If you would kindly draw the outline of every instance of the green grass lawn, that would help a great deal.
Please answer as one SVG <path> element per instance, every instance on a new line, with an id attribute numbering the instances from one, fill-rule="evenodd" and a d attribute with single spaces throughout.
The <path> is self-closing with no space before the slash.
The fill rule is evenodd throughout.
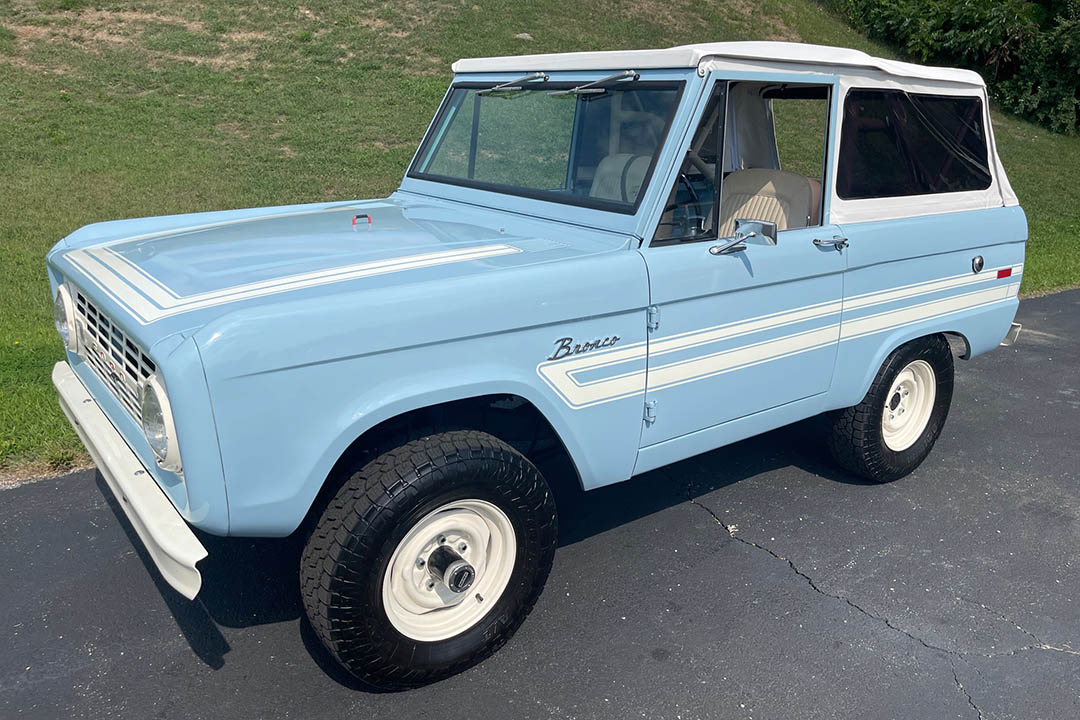
<path id="1" fill-rule="evenodd" d="M 514 2 L 510 0 L 359 2 L 309 2 L 305 5 L 207 1 L 86 2 L 82 0 L 0 0 L 0 353 L 0 471 L 62 469 L 86 459 L 55 402 L 48 372 L 63 352 L 54 330 L 42 256 L 55 241 L 83 224 L 105 219 L 300 202 L 382 196 L 394 189 L 448 82 L 450 62 L 464 56 L 651 47 L 712 40 L 785 39 L 848 46 L 888 55 L 810 0 L 667 0 Z M 1032 225 L 1024 291 L 1042 291 L 1080 282 L 1077 238 L 1080 234 L 1080 139 L 1054 136 L 1029 123 L 995 115 L 1000 151 Z"/>

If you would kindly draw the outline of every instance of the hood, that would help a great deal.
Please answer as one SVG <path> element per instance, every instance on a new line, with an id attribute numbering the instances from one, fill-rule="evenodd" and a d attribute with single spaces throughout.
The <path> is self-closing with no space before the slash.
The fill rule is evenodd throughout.
<path id="1" fill-rule="evenodd" d="M 86 237 L 69 239 L 69 248 L 52 259 L 63 273 L 92 294 L 102 294 L 143 326 L 182 316 L 189 328 L 196 313 L 202 317 L 222 312 L 237 303 L 269 302 L 286 293 L 333 292 L 340 288 L 377 287 L 393 283 L 416 282 L 590 254 L 626 246 L 627 238 L 569 230 L 561 224 L 446 203 L 393 197 L 386 200 L 343 204 L 299 206 L 187 216 L 106 223 L 87 244 Z"/>

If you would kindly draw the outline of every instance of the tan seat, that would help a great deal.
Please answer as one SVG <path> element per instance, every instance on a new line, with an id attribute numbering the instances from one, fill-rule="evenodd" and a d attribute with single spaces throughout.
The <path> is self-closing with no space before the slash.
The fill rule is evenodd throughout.
<path id="1" fill-rule="evenodd" d="M 807 227 L 812 220 L 814 200 L 814 190 L 811 180 L 805 176 L 778 170 L 756 168 L 735 171 L 723 179 L 719 223 L 719 237 L 731 237 L 734 233 L 734 221 L 741 218 L 767 221 L 776 223 L 778 231 L 795 228 Z"/>
<path id="2" fill-rule="evenodd" d="M 598 199 L 632 203 L 636 201 L 650 164 L 650 157 L 646 155 L 636 155 L 629 153 L 616 153 L 603 158 L 598 165 L 590 190 L 590 197 Z"/>
<path id="3" fill-rule="evenodd" d="M 807 177 L 811 187 L 811 204 L 809 226 L 817 226 L 822 224 L 821 217 L 822 204 L 821 200 L 822 184 L 821 180 L 817 178 Z"/>

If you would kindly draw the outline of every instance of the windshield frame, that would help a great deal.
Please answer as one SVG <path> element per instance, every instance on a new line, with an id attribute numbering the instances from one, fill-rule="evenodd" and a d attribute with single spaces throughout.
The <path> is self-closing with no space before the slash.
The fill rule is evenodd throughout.
<path id="1" fill-rule="evenodd" d="M 671 109 L 634 203 L 629 204 L 546 190 L 541 190 L 422 172 L 417 169 L 421 159 L 428 155 L 446 113 L 450 111 L 452 99 L 456 90 L 485 89 L 498 85 L 500 81 L 459 81 L 451 84 L 412 160 L 406 173 L 406 178 L 426 181 L 542 201 L 628 215 L 636 215 L 651 185 L 655 170 L 667 144 L 681 106 L 686 84 L 684 79 L 627 79 L 605 86 L 605 90 L 623 92 L 612 86 L 642 89 L 675 90 Z M 540 91 L 569 90 L 581 85 L 582 81 L 552 80 L 545 82 L 523 83 L 523 91 Z"/>

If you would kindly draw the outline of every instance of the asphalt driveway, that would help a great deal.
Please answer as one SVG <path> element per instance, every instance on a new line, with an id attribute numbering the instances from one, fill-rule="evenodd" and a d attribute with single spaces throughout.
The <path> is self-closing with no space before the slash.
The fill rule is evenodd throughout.
<path id="1" fill-rule="evenodd" d="M 294 542 L 208 539 L 201 602 L 189 603 L 156 578 L 100 478 L 90 471 L 0 492 L 0 717 L 179 718 L 287 717 L 308 718 L 920 718 L 1080 718 L 1080 470 L 1080 290 L 1024 301 L 1018 319 L 1026 325 L 1019 344 L 958 365 L 957 391 L 945 434 L 918 472 L 886 487 L 862 484 L 831 466 L 812 422 L 782 429 L 613 487 L 562 499 L 563 542 L 544 596 L 515 638 L 495 657 L 462 675 L 418 691 L 375 695 L 357 688 L 332 667 L 300 615 Z"/>

